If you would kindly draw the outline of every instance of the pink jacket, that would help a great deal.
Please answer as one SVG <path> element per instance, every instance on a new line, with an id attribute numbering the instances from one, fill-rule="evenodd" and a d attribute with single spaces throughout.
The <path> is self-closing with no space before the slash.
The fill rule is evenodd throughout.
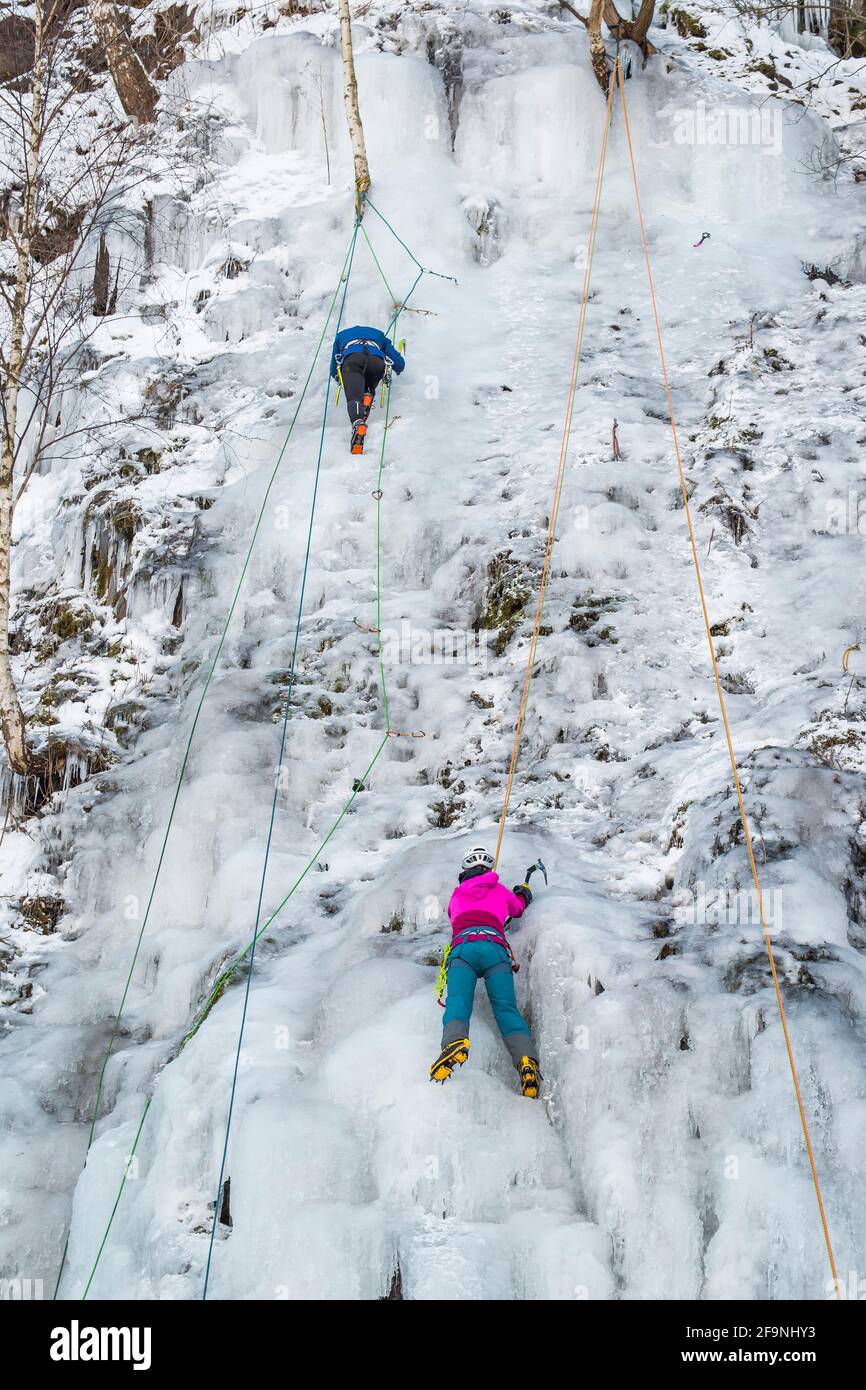
<path id="1" fill-rule="evenodd" d="M 524 901 L 504 886 L 494 870 L 470 878 L 455 888 L 448 906 L 448 913 L 452 926 L 452 947 L 459 940 L 481 939 L 492 934 L 508 949 L 504 926 L 507 917 L 520 917 L 525 909 Z M 472 928 L 481 928 L 478 936 L 473 935 Z"/>

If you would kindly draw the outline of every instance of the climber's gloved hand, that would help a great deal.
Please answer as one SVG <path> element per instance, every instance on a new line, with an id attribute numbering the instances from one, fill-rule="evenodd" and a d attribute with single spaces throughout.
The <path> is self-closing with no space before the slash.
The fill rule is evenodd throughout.
<path id="1" fill-rule="evenodd" d="M 515 886 L 512 890 L 515 896 L 521 898 L 524 903 L 525 907 L 529 906 L 534 898 L 527 882 Z"/>

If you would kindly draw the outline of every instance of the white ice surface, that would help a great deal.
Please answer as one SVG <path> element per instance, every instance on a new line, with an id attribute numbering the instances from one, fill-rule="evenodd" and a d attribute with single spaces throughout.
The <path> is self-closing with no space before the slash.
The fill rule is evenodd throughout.
<path id="1" fill-rule="evenodd" d="M 523 964 L 516 987 L 539 1039 L 545 1101 L 523 1101 L 483 999 L 476 1006 L 471 1061 L 444 1090 L 427 1082 L 441 1023 L 433 992 L 445 905 L 462 851 L 495 833 L 530 625 L 480 665 L 390 661 L 392 724 L 427 736 L 390 744 L 367 789 L 257 953 L 229 1154 L 232 1228 L 219 1227 L 210 1296 L 371 1300 L 387 1295 L 397 1269 L 405 1299 L 826 1298 L 827 1262 L 758 924 L 692 921 L 690 902 L 750 888 L 678 491 L 619 111 L 610 138 L 600 235 L 546 621 L 502 864 L 510 882 L 540 853 L 552 877 L 513 942 Z M 32 515 L 15 548 L 19 592 L 84 594 L 120 655 L 58 652 L 96 682 L 76 718 L 100 722 L 119 690 L 145 707 L 144 725 L 111 770 L 68 792 L 31 836 L 9 830 L 0 850 L 10 961 L 35 987 L 6 1009 L 0 1150 L 0 1268 L 50 1280 L 69 1229 L 63 1296 L 79 1297 L 88 1279 L 147 1097 L 151 1108 L 89 1297 L 199 1298 L 244 987 L 236 980 L 180 1057 L 176 1049 L 225 961 L 252 932 L 324 393 L 326 347 L 271 498 L 222 660 L 199 725 L 156 898 L 109 1068 L 95 1141 L 80 1177 L 95 1082 L 146 901 L 189 726 L 271 467 L 295 407 L 351 231 L 350 162 L 332 21 L 315 16 L 268 31 L 222 29 L 173 78 L 175 99 L 219 114 L 202 183 L 184 198 L 153 174 L 153 265 L 95 341 L 126 397 L 173 373 L 187 391 L 161 445 L 143 432 L 128 449 L 163 448 L 159 473 L 105 485 L 135 498 L 143 515 L 126 564 L 124 616 L 95 600 L 88 460 L 71 460 L 34 479 Z M 698 99 L 714 110 L 754 103 L 735 67 L 706 61 L 661 29 L 658 56 L 627 87 L 673 391 L 718 653 L 758 847 L 807 1110 L 841 1272 L 859 1267 L 866 1229 L 859 1177 L 866 1138 L 864 1088 L 863 701 L 839 670 L 842 649 L 864 638 L 862 534 L 837 518 L 862 483 L 864 274 L 856 275 L 863 193 L 852 182 L 820 183 L 806 166 L 830 135 L 823 115 L 768 98 L 780 132 L 775 148 L 679 143 L 677 115 Z M 424 279 L 401 323 L 409 366 L 395 387 L 384 484 L 383 627 L 471 630 L 497 553 L 537 579 L 558 452 L 604 105 L 578 28 L 527 4 L 498 26 L 487 8 L 407 12 L 395 30 L 383 4 L 357 29 L 358 71 L 376 202 L 423 264 L 460 280 Z M 365 460 L 349 457 L 341 402 L 328 425 L 288 752 L 264 907 L 271 911 L 307 863 L 382 736 L 374 646 L 354 622 L 374 623 L 373 453 L 382 423 L 377 407 Z M 386 322 L 393 309 L 362 239 L 348 295 L 346 322 Z M 33 937 L 15 911 L 22 895 L 46 893 L 45 874 L 66 905 L 56 933 Z M 415 278 L 409 259 L 370 211 L 363 223 L 398 297 Z M 427 60 L 426 34 L 459 56 L 463 78 L 453 150 L 442 70 Z M 849 286 L 805 279 L 802 264 L 843 268 Z M 819 69 L 827 54 L 804 43 L 796 61 Z M 736 544 L 729 505 L 748 523 Z M 601 602 L 595 625 L 570 622 Z M 610 458 L 613 418 L 624 454 Z"/>

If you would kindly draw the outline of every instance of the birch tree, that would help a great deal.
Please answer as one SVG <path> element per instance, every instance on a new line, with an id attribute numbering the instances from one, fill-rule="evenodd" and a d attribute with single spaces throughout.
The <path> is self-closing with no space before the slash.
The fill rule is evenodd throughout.
<path id="1" fill-rule="evenodd" d="M 36 172 L 40 159 L 42 142 L 45 70 L 44 16 L 41 0 L 37 0 L 34 11 L 35 41 L 29 120 L 21 124 L 21 152 L 24 178 L 22 203 L 15 233 L 7 223 L 7 233 L 13 245 L 15 265 L 11 301 L 7 299 L 9 322 L 8 349 L 1 349 L 0 365 L 4 373 L 2 439 L 0 443 L 0 723 L 10 768 L 18 774 L 26 773 L 29 765 L 24 718 L 13 677 L 9 644 L 9 617 L 14 475 L 20 388 L 25 351 L 25 325 L 36 216 L 37 186 Z"/>
<path id="2" fill-rule="evenodd" d="M 344 98 L 353 153 L 356 195 L 359 206 L 364 193 L 371 187 L 371 181 L 359 106 L 357 82 L 354 65 L 351 30 L 351 18 L 348 0 L 338 0 L 341 35 L 341 50 L 344 84 Z"/>
<path id="3" fill-rule="evenodd" d="M 601 29 L 605 0 L 592 0 L 587 25 L 591 62 L 595 76 L 602 90 L 607 93 L 609 82 L 610 72 Z"/>
<path id="4" fill-rule="evenodd" d="M 62 0 L 34 0 L 31 11 L 34 41 L 32 67 L 27 75 L 0 88 L 0 412 L 0 727 L 10 768 L 20 775 L 32 770 L 25 720 L 14 679 L 9 639 L 13 518 L 25 488 L 46 455 L 65 435 L 62 411 L 64 393 L 77 383 L 80 353 L 94 331 L 94 265 L 103 232 L 118 214 L 117 189 L 127 174 L 134 136 L 104 93 L 90 90 L 89 75 L 80 60 L 81 30 L 77 44 L 67 25 L 68 11 Z"/>

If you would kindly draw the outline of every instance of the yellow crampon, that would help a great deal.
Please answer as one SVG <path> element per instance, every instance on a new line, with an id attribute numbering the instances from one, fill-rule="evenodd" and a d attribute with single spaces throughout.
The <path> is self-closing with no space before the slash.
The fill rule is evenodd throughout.
<path id="1" fill-rule="evenodd" d="M 437 1002 L 440 1006 L 444 1007 L 442 998 L 447 986 L 447 962 L 452 948 L 450 944 L 444 948 L 444 950 L 436 985 Z"/>
<path id="2" fill-rule="evenodd" d="M 467 1037 L 453 1041 L 446 1045 L 430 1069 L 430 1080 L 444 1084 L 456 1066 L 461 1066 L 467 1061 L 470 1048 L 470 1041 Z"/>
<path id="3" fill-rule="evenodd" d="M 538 1097 L 542 1077 L 537 1059 L 524 1055 L 521 1060 L 518 1070 L 523 1095 L 534 1099 Z"/>

